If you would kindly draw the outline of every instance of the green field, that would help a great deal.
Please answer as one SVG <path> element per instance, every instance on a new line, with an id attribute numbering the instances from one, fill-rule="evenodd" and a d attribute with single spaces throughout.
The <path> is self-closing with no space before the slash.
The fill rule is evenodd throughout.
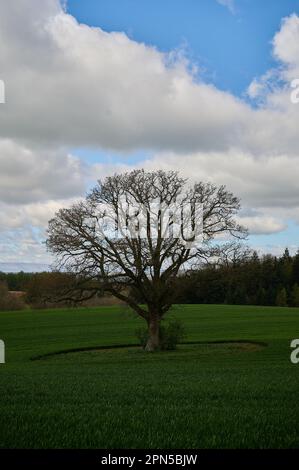
<path id="1" fill-rule="evenodd" d="M 6 342 L 6 365 L 0 365 L 0 448 L 250 448 L 299 447 L 299 366 L 290 363 L 290 340 L 299 337 L 299 309 L 192 305 L 175 307 L 171 316 L 182 319 L 186 329 L 185 344 L 180 345 L 177 351 L 149 354 L 129 345 L 136 345 L 135 330 L 142 322 L 123 307 L 106 307 L 91 309 L 32 311 L 0 313 L 0 338 Z M 86 347 L 85 351 L 54 355 L 49 354 Z M 127 345 L 123 348 L 107 348 L 108 346 Z"/>

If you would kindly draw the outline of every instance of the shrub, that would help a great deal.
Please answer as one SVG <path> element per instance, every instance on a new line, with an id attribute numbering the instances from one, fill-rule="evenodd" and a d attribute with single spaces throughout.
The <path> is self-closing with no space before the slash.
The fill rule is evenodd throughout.
<path id="1" fill-rule="evenodd" d="M 160 334 L 161 350 L 176 350 L 177 344 L 181 342 L 183 338 L 184 334 L 184 328 L 182 322 L 178 320 L 172 320 L 166 325 L 161 325 L 160 330 Z"/>
<path id="2" fill-rule="evenodd" d="M 143 328 L 138 328 L 135 333 L 137 338 L 141 345 L 143 349 L 144 349 L 147 343 L 148 339 L 148 331 L 146 328 L 142 327 Z"/>
<path id="3" fill-rule="evenodd" d="M 160 325 L 160 350 L 175 350 L 177 346 L 183 338 L 184 334 L 184 328 L 182 322 L 178 320 L 172 320 L 165 324 Z M 149 337 L 147 328 L 140 328 L 136 331 L 136 335 L 142 347 L 145 348 Z"/>

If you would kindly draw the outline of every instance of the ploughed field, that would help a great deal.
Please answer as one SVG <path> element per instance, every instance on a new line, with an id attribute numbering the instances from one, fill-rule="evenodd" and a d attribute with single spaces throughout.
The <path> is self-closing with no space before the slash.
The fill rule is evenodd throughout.
<path id="1" fill-rule="evenodd" d="M 0 448 L 239 448 L 299 447 L 299 366 L 290 362 L 290 341 L 299 337 L 299 309 L 238 306 L 188 305 L 175 307 L 169 317 L 179 318 L 184 322 L 186 333 L 184 341 L 175 352 L 144 353 L 136 344 L 135 330 L 142 325 L 142 321 L 124 307 L 118 306 L 94 308 L 0 313 L 0 338 L 6 343 L 6 364 L 0 364 Z"/>

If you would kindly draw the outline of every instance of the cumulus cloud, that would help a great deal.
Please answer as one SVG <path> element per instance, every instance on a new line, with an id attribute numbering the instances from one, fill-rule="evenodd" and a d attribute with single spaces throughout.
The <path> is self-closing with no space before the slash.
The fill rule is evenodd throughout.
<path id="1" fill-rule="evenodd" d="M 43 234 L 31 227 L 22 227 L 22 229 L 10 231 L 8 230 L 0 234 L 0 266 L 4 263 L 22 262 L 23 263 L 38 263 L 51 264 L 51 259 L 47 254 L 44 245 L 42 244 Z"/>
<path id="2" fill-rule="evenodd" d="M 93 28 L 80 23 L 73 17 L 65 12 L 57 0 L 47 0 L 41 5 L 38 0 L 21 0 L 17 9 L 13 3 L 2 0 L 0 23 L 0 48 L 1 66 L 7 86 L 7 105 L 0 110 L 0 136 L 47 146 L 91 146 L 124 151 L 140 148 L 181 152 L 200 151 L 228 151 L 232 146 L 260 155 L 267 153 L 299 152 L 297 131 L 291 121 L 294 117 L 295 110 L 281 110 L 278 96 L 266 109 L 255 109 L 231 94 L 217 89 L 194 74 L 182 54 L 162 53 L 153 47 L 134 41 L 121 32 L 108 33 L 99 28 Z M 281 60 L 291 61 L 296 52 L 296 48 L 290 54 L 283 53 L 285 30 L 296 30 L 292 23 L 299 19 L 295 16 L 282 25 L 282 29 L 274 40 L 275 55 Z"/>
<path id="3" fill-rule="evenodd" d="M 217 152 L 207 153 L 195 153 L 180 155 L 173 153 L 159 153 L 149 160 L 141 162 L 139 166 L 151 169 L 179 169 L 184 175 L 192 180 L 210 181 L 218 185 L 226 184 L 228 188 L 241 197 L 243 205 L 254 208 L 277 208 L 286 209 L 298 207 L 299 182 L 298 177 L 299 157 L 289 156 L 276 156 L 259 159 L 248 153 L 243 153 L 238 150 L 233 150 L 226 153 Z M 95 165 L 95 173 L 99 175 L 114 172 L 116 166 Z M 117 172 L 130 168 L 124 164 L 117 167 Z"/>
<path id="4" fill-rule="evenodd" d="M 36 228 L 41 231 L 45 229 L 49 220 L 53 217 L 58 210 L 79 200 L 79 197 L 72 199 L 51 200 L 44 202 L 36 202 L 24 205 L 16 204 L 10 204 L 0 203 L 0 233 L 7 231 L 18 230 L 24 227 L 34 226 Z"/>
<path id="5" fill-rule="evenodd" d="M 299 65 L 299 18 L 297 14 L 292 14 L 292 15 L 283 19 L 281 27 L 279 31 L 275 36 L 273 40 L 274 54 L 277 59 L 286 65 L 287 69 L 284 69 L 284 72 L 290 72 L 293 74 L 295 69 L 298 73 Z"/>
<path id="6" fill-rule="evenodd" d="M 121 32 L 108 33 L 100 28 L 93 28 L 80 23 L 65 11 L 58 0 L 20 0 L 16 3 L 0 0 L 0 68 L 6 87 L 6 104 L 0 106 L 0 246 L 13 245 L 13 234 L 29 248 L 32 238 L 37 243 L 33 226 L 38 232 L 44 228 L 48 219 L 61 204 L 66 205 L 84 193 L 86 181 L 130 166 L 121 164 L 118 168 L 102 164 L 90 168 L 72 154 L 71 148 L 87 146 L 124 152 L 140 148 L 153 150 L 153 158 L 139 164 L 150 168 L 176 168 L 188 176 L 224 184 L 241 197 L 244 206 L 259 211 L 244 216 L 252 233 L 276 233 L 286 227 L 284 214 L 289 214 L 294 220 L 298 220 L 298 186 L 299 142 L 298 133 L 299 107 L 292 104 L 290 98 L 290 79 L 299 78 L 299 18 L 296 14 L 284 19 L 273 41 L 273 53 L 278 62 L 278 68 L 254 79 L 248 90 L 249 97 L 257 101 L 258 106 L 250 106 L 247 102 L 204 82 L 181 53 L 163 53 L 153 47 L 134 41 Z M 218 0 L 232 10 L 234 6 L 232 1 Z"/>
<path id="7" fill-rule="evenodd" d="M 24 204 L 36 201 L 42 202 L 51 199 L 59 199 L 71 197 L 79 195 L 84 191 L 85 186 L 86 168 L 78 158 L 61 150 L 52 150 L 34 149 L 23 146 L 11 140 L 5 139 L 0 140 L 0 201 L 10 203 L 15 203 Z"/>
<path id="8" fill-rule="evenodd" d="M 240 217 L 239 222 L 244 226 L 248 228 L 249 234 L 254 235 L 267 235 L 277 233 L 279 233 L 283 231 L 287 228 L 287 224 L 273 217 L 265 216 L 261 215 L 257 215 L 252 217 Z"/>
<path id="9" fill-rule="evenodd" d="M 67 144 L 75 146 L 91 145 L 122 150 L 137 148 L 164 148 L 181 150 L 213 147 L 228 148 L 234 140 L 239 140 L 244 128 L 249 110 L 244 104 L 233 96 L 195 79 L 182 55 L 161 53 L 156 49 L 131 40 L 123 33 L 107 33 L 99 28 L 92 28 L 77 22 L 75 18 L 65 13 L 55 0 L 49 0 L 41 7 L 37 0 L 22 1 L 18 9 L 10 2 L 2 6 L 4 13 L 0 18 L 2 68 L 7 86 L 7 105 L 0 115 L 0 131 L 3 136 L 48 144 Z M 24 41 L 27 46 L 24 54 Z"/>
<path id="10" fill-rule="evenodd" d="M 273 55 L 277 62 L 277 67 L 268 71 L 261 77 L 255 77 L 248 88 L 248 93 L 251 98 L 254 98 L 263 96 L 265 103 L 268 107 L 280 109 L 284 112 L 283 116 L 286 118 L 294 117 L 291 111 L 294 111 L 293 107 L 290 107 L 290 89 L 292 81 L 299 78 L 299 16 L 295 13 L 282 20 L 280 29 L 275 35 L 272 42 L 273 48 Z"/>
<path id="11" fill-rule="evenodd" d="M 51 256 L 47 253 L 44 243 L 46 236 L 46 229 L 48 222 L 55 214 L 60 209 L 78 201 L 78 197 L 72 199 L 50 200 L 43 202 L 34 202 L 26 204 L 17 204 L 0 202 L 0 271 L 1 269 L 1 263 L 17 262 L 51 264 L 52 260 Z"/>
<path id="12" fill-rule="evenodd" d="M 140 162 L 139 166 L 150 170 L 158 168 L 168 170 L 180 168 L 183 175 L 189 178 L 191 182 L 200 180 L 212 182 L 217 185 L 225 184 L 228 188 L 240 197 L 243 209 L 240 220 L 242 224 L 248 228 L 251 235 L 267 235 L 281 232 L 287 228 L 287 220 L 295 220 L 299 222 L 299 211 L 298 204 L 299 184 L 297 174 L 294 170 L 294 164 L 299 167 L 299 158 L 286 156 L 258 159 L 250 154 L 245 154 L 233 149 L 230 153 L 194 153 L 186 155 L 179 155 L 175 153 L 160 153 L 145 161 Z M 117 172 L 129 171 L 131 167 L 123 162 L 123 164 L 113 165 L 98 164 L 94 166 L 93 172 L 99 178 Z"/>
<path id="13" fill-rule="evenodd" d="M 233 146 L 247 149 L 256 153 L 271 152 L 278 146 L 278 150 L 299 150 L 298 140 L 293 128 L 285 124 L 285 117 L 271 110 L 260 112 L 251 108 L 244 102 L 229 93 L 220 91 L 193 74 L 181 54 L 163 53 L 154 48 L 132 40 L 122 32 L 107 33 L 101 29 L 79 24 L 75 18 L 65 13 L 56 0 L 47 0 L 41 8 L 37 0 L 21 1 L 17 10 L 11 1 L 2 5 L 4 11 L 0 18 L 0 53 L 4 77 L 7 84 L 7 106 L 0 113 L 0 135 L 21 140 L 47 145 L 94 146 L 124 151 L 137 148 L 166 149 L 180 152 L 195 151 L 227 150 Z M 285 138 L 277 140 L 277 129 L 283 125 Z M 24 43 L 28 44 L 24 53 Z"/>

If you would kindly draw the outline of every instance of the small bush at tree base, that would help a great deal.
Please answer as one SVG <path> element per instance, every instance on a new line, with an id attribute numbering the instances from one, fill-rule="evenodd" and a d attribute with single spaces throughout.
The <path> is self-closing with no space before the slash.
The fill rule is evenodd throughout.
<path id="1" fill-rule="evenodd" d="M 146 328 L 142 327 L 143 328 L 138 328 L 135 332 L 135 334 L 143 349 L 144 349 L 147 343 L 149 337 L 148 332 Z"/>
<path id="2" fill-rule="evenodd" d="M 160 326 L 160 350 L 175 350 L 178 344 L 182 341 L 184 334 L 184 327 L 181 321 L 177 320 L 172 320 L 167 323 Z M 145 348 L 149 338 L 149 334 L 147 328 L 140 328 L 136 331 L 136 335 L 142 347 Z"/>

